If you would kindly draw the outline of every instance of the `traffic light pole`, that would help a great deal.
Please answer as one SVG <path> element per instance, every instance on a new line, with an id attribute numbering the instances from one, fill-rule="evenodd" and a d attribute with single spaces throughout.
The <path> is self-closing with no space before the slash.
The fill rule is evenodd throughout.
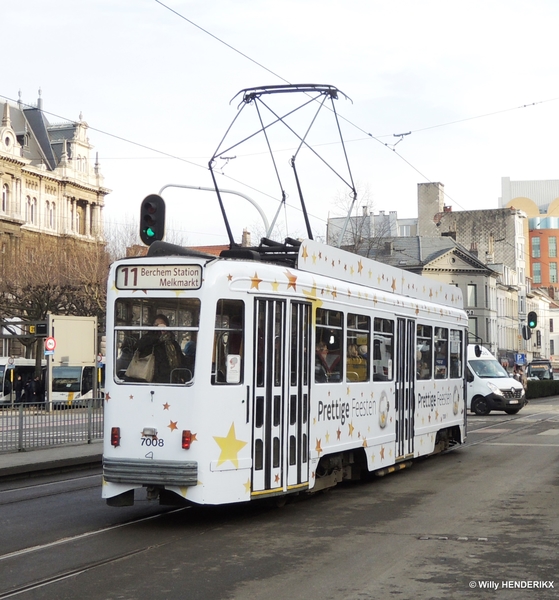
<path id="1" fill-rule="evenodd" d="M 235 190 L 225 189 L 220 189 L 220 192 L 232 194 L 242 197 L 253 205 L 259 213 L 263 221 L 266 233 L 265 237 L 270 237 L 272 232 L 266 216 L 260 206 L 252 199 L 248 196 Z M 162 195 L 163 191 L 168 188 L 181 188 L 194 190 L 215 192 L 217 191 L 215 187 L 208 187 L 194 186 L 179 184 L 168 184 L 160 188 L 159 195 Z"/>

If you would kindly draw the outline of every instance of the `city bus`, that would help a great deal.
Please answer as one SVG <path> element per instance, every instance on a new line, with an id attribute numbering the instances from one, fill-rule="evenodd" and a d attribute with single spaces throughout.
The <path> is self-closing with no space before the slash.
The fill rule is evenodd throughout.
<path id="1" fill-rule="evenodd" d="M 0 384 L 2 392 L 0 399 L 0 406 L 10 406 L 16 403 L 16 396 L 14 386 L 18 376 L 21 375 L 23 384 L 21 402 L 31 402 L 32 399 L 29 392 L 29 384 L 34 379 L 36 372 L 36 360 L 16 357 L 0 357 Z M 41 364 L 41 381 L 44 381 L 45 361 L 43 360 Z"/>
<path id="2" fill-rule="evenodd" d="M 411 465 L 413 461 L 463 443 L 466 436 L 465 368 L 468 324 L 460 289 L 316 241 L 287 239 L 284 243 L 247 249 L 234 247 L 215 258 L 158 241 L 151 245 L 147 257 L 126 258 L 112 264 L 108 280 L 105 418 L 102 495 L 110 506 L 132 505 L 143 489 L 149 499 L 158 499 L 161 504 L 193 503 L 214 505 L 273 498 L 277 503 L 292 494 L 312 493 L 372 473 L 380 475 Z M 357 346 L 359 356 L 349 360 L 348 346 Z M 190 358 L 184 353 L 190 343 Z"/>
<path id="3" fill-rule="evenodd" d="M 66 406 L 80 405 L 85 401 L 93 397 L 94 378 L 97 378 L 97 396 L 102 398 L 104 382 L 104 363 L 100 363 L 99 367 L 75 365 L 52 366 L 52 394 L 51 398 L 53 406 L 68 405 Z"/>

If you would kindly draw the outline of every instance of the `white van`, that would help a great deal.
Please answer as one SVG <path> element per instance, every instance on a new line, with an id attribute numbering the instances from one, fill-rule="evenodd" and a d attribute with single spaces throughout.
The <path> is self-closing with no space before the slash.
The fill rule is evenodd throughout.
<path id="1" fill-rule="evenodd" d="M 487 349 L 477 344 L 468 344 L 466 377 L 467 383 L 467 408 L 478 415 L 487 415 L 493 410 L 499 410 L 504 411 L 508 414 L 516 414 L 526 403 L 525 391 L 523 385 L 511 377 L 505 369 Z"/>

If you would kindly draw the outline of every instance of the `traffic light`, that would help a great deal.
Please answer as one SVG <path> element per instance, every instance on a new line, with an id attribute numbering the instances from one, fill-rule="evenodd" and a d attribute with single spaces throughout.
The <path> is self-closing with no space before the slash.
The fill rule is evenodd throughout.
<path id="1" fill-rule="evenodd" d="M 142 202 L 141 208 L 140 225 L 140 236 L 143 243 L 149 246 L 155 241 L 163 240 L 165 228 L 165 202 L 161 196 L 154 194 L 150 194 Z"/>
<path id="2" fill-rule="evenodd" d="M 537 325 L 537 313 L 533 311 L 532 311 L 528 313 L 528 319 L 527 317 L 528 325 L 529 329 L 534 329 Z"/>

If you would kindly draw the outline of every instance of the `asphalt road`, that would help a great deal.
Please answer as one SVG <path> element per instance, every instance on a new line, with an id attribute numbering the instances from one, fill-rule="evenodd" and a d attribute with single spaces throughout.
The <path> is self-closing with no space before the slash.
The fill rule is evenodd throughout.
<path id="1" fill-rule="evenodd" d="M 5 484 L 0 487 L 2 546 L 0 553 L 0 598 L 39 599 L 223 599 L 374 599 L 511 598 L 544 600 L 558 596 L 559 405 L 554 401 L 532 402 L 515 417 L 497 413 L 470 418 L 468 443 L 464 447 L 415 463 L 412 468 L 366 482 L 338 486 L 334 490 L 289 503 L 281 510 L 258 504 L 213 508 L 167 509 L 145 501 L 124 509 L 108 508 L 100 498 L 100 474 L 90 472 Z"/>

